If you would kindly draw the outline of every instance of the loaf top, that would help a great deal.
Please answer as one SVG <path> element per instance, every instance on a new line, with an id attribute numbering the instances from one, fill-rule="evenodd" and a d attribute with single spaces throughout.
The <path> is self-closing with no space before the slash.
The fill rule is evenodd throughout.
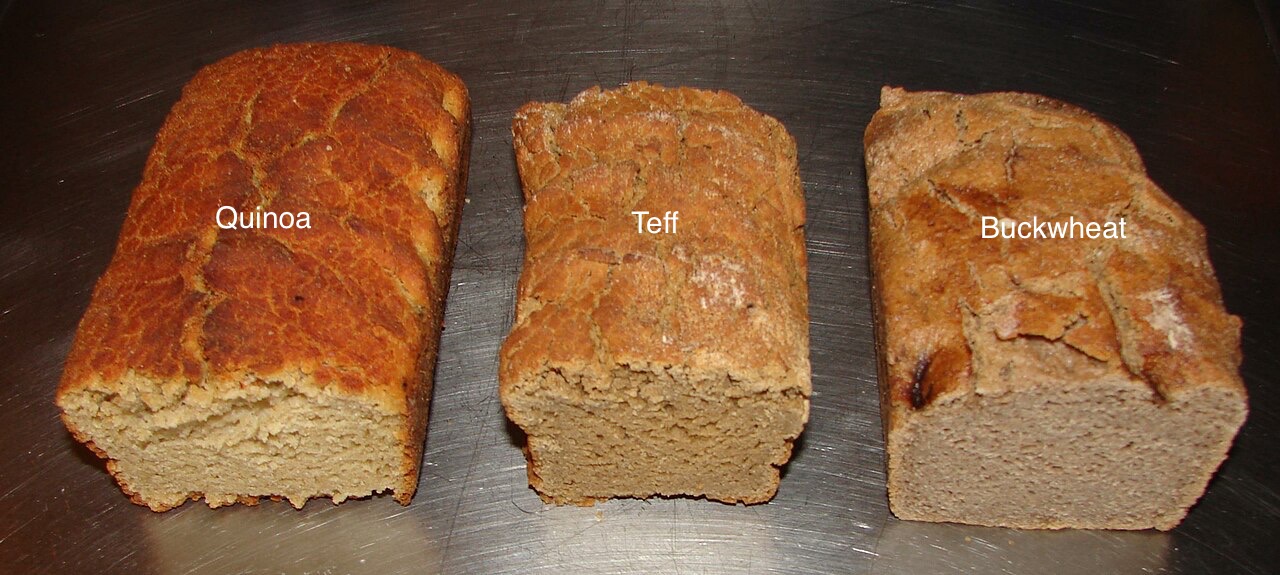
<path id="1" fill-rule="evenodd" d="M 1150 388 L 1158 400 L 1176 400 L 1184 390 L 1215 385 L 1245 394 L 1238 372 L 1240 320 L 1226 312 L 1208 257 L 1203 227 L 1148 179 L 1135 147 L 1121 131 L 1083 110 L 1044 97 L 1014 93 L 963 95 L 886 88 L 865 137 L 871 212 L 872 253 L 883 371 L 892 408 L 917 409 L 974 394 L 1000 393 L 1035 384 L 1035 378 L 1011 377 L 1006 366 L 1018 365 L 1057 382 L 1119 377 Z M 1047 220 L 1126 221 L 1126 239 L 982 239 L 980 218 L 987 216 L 1016 221 Z M 1018 340 L 1027 346 L 1000 345 Z"/>
<path id="2" fill-rule="evenodd" d="M 586 365 L 606 378 L 615 368 L 688 370 L 694 380 L 709 372 L 765 390 L 794 389 L 809 393 L 808 330 L 803 190 L 798 177 L 795 142 L 780 123 L 749 108 L 729 93 L 657 86 L 638 81 L 615 90 L 589 89 L 567 103 L 530 103 L 519 110 L 513 124 L 514 142 L 525 198 L 526 255 L 518 292 L 515 324 L 503 348 L 501 375 L 503 387 L 548 365 Z M 649 217 L 679 212 L 674 233 L 640 233 L 634 211 L 647 211 Z"/>
<path id="3" fill-rule="evenodd" d="M 166 382 L 161 396 L 141 398 L 158 406 L 210 388 L 281 376 L 306 379 L 332 391 L 370 393 L 403 403 L 403 387 L 416 371 L 425 320 L 438 311 L 445 280 L 439 269 L 448 258 L 442 247 L 451 241 L 460 194 L 469 113 L 466 89 L 457 77 L 412 53 L 386 47 L 351 44 L 293 44 L 243 51 L 203 68 L 187 86 L 160 130 L 132 199 L 114 257 L 97 286 L 69 355 L 59 393 L 92 387 L 106 394 L 129 394 L 134 379 Z M 271 212 L 309 213 L 310 229 L 221 229 L 218 208 L 230 206 L 238 213 Z"/>

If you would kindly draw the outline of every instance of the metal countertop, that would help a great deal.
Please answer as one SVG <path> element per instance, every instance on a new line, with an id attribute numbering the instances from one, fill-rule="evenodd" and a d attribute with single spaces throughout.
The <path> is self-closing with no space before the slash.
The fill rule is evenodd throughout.
<path id="1" fill-rule="evenodd" d="M 1280 65 L 1265 1 L 1216 2 L 864 2 L 624 3 L 598 2 L 165 3 L 14 2 L 0 16 L 0 573 L 947 573 L 1276 572 L 1280 526 L 1280 354 L 1276 297 L 1280 265 Z M 448 306 L 420 489 L 408 508 L 383 497 L 342 504 L 314 501 L 300 512 L 282 503 L 212 510 L 195 503 L 161 515 L 127 502 L 96 457 L 68 437 L 51 400 L 77 322 L 108 259 L 152 140 L 183 84 L 203 65 L 246 47 L 303 40 L 348 40 L 388 44 L 416 51 L 458 73 L 469 85 L 475 110 L 471 179 Z M 865 181 L 861 138 L 883 84 L 965 92 L 1012 90 L 1042 93 L 1083 106 L 1120 126 L 1137 142 L 1153 179 L 1204 223 L 1229 310 L 1244 317 L 1245 375 L 1252 413 L 1226 464 L 1184 524 L 1171 532 L 1038 532 L 901 522 L 887 512 L 868 285 Z M 497 349 L 512 320 L 513 290 L 522 254 L 520 197 L 508 126 L 516 107 L 529 100 L 565 101 L 584 88 L 639 80 L 728 90 L 784 123 L 797 139 L 808 208 L 814 397 L 810 422 L 774 502 L 746 508 L 690 499 L 613 501 L 591 508 L 544 506 L 526 484 L 524 461 L 496 398 Z"/>

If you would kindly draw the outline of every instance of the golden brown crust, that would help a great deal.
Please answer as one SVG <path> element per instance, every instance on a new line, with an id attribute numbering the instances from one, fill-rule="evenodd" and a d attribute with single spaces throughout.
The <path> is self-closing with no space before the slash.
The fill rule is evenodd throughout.
<path id="1" fill-rule="evenodd" d="M 317 386 L 366 395 L 407 416 L 405 478 L 395 491 L 405 503 L 415 487 L 434 359 L 465 180 L 469 135 L 469 105 L 465 87 L 456 76 L 412 53 L 386 47 L 351 44 L 293 44 L 243 51 L 202 69 L 186 87 L 158 135 L 139 186 L 135 190 L 113 260 L 99 282 L 78 331 L 59 388 L 59 397 L 88 386 L 113 394 L 133 375 L 214 389 L 290 371 L 309 374 Z M 220 230 L 214 218 L 219 206 L 310 214 L 311 229 Z"/>

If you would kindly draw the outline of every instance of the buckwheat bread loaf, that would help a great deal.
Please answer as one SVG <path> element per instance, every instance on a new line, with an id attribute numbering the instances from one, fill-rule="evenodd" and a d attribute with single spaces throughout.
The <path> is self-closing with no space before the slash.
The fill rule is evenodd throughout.
<path id="1" fill-rule="evenodd" d="M 527 433 L 528 478 L 547 502 L 587 504 L 606 498 L 688 495 L 729 502 L 761 503 L 776 494 L 780 471 L 807 419 L 810 384 L 803 191 L 798 176 L 794 141 L 779 122 L 752 110 L 731 94 L 682 88 L 670 89 L 639 82 L 614 90 L 588 89 L 568 104 L 532 103 L 520 109 L 513 123 L 514 145 L 524 192 L 526 252 L 518 290 L 515 323 L 500 352 L 500 396 L 509 418 Z M 635 211 L 648 211 L 650 217 L 678 213 L 674 230 L 641 233 Z"/>
<path id="2" fill-rule="evenodd" d="M 281 496 L 300 508 L 311 497 L 329 496 L 335 502 L 389 490 L 406 505 L 416 489 L 442 314 L 466 177 L 469 145 L 469 106 L 466 88 L 457 77 L 416 55 L 392 48 L 351 44 L 299 44 L 243 51 L 202 69 L 186 87 L 158 135 L 129 208 L 114 257 L 96 287 L 73 344 L 56 397 L 68 429 L 106 461 L 108 469 L 134 501 L 161 512 L 202 496 L 211 507 Z M 308 213 L 309 227 L 243 228 L 225 206 L 243 214 Z"/>
<path id="3" fill-rule="evenodd" d="M 1238 374 L 1240 320 L 1226 312 L 1208 257 L 1203 227 L 1148 179 L 1136 148 L 1122 132 L 1080 109 L 1044 97 L 1014 93 L 963 95 L 886 88 L 865 137 L 870 202 L 871 241 L 891 509 L 899 518 L 1025 528 L 1171 529 L 1181 521 L 1225 456 L 1247 412 L 1245 389 Z M 1006 222 L 1075 220 L 1125 223 L 1125 238 L 981 238 L 983 216 Z"/>

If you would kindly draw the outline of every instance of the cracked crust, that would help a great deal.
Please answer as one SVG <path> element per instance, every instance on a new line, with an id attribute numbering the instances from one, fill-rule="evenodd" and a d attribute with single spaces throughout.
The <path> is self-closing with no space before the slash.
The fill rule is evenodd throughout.
<path id="1" fill-rule="evenodd" d="M 1200 224 L 1151 182 L 1131 141 L 1116 128 L 1075 107 L 1040 96 L 1012 93 L 963 95 L 884 88 L 881 107 L 866 131 L 865 145 L 870 196 L 872 255 L 885 426 L 889 444 L 891 499 L 897 513 L 915 518 L 1033 527 L 1093 526 L 1132 528 L 1173 526 L 1198 496 L 1244 418 L 1245 389 L 1238 373 L 1240 320 L 1225 311 Z M 982 401 L 1019 393 L 1032 397 L 1050 388 L 1106 380 L 1157 405 L 1208 404 L 1204 394 L 1227 398 L 1222 411 L 1199 414 L 1200 420 L 1218 424 L 1210 447 L 1180 446 L 1193 463 L 1156 519 L 1030 517 L 994 519 L 934 510 L 917 512 L 907 499 L 928 497 L 921 485 L 905 485 L 911 443 L 933 410 L 967 409 L 979 420 Z M 1101 221 L 1127 220 L 1127 240 L 1013 240 L 980 238 L 980 216 Z M 1072 398 L 1091 394 L 1086 386 Z"/>
<path id="2" fill-rule="evenodd" d="M 68 410 L 72 396 L 91 392 L 106 401 L 139 394 L 138 381 L 154 382 L 160 396 L 145 398 L 151 410 L 182 404 L 191 395 L 214 397 L 268 381 L 301 377 L 302 384 L 335 396 L 363 397 L 402 420 L 403 469 L 391 488 L 406 505 L 415 490 L 437 343 L 469 154 L 469 106 L 466 88 L 456 76 L 414 54 L 392 48 L 353 44 L 294 44 L 243 51 L 204 68 L 188 83 L 157 136 L 139 186 L 135 189 L 115 253 L 80 324 L 57 394 L 67 425 L 79 440 L 95 445 Z M 311 229 L 224 230 L 214 223 L 219 206 L 311 214 Z M 131 491 L 114 460 L 108 465 L 127 492 Z M 172 505 L 145 501 L 135 493 L 134 500 L 160 510 Z"/>
<path id="3" fill-rule="evenodd" d="M 797 174 L 794 142 L 778 121 L 753 111 L 729 93 L 655 86 L 640 82 L 615 90 L 588 89 L 568 104 L 531 103 L 518 111 L 512 128 L 525 198 L 526 255 L 518 288 L 516 320 L 501 350 L 500 389 L 508 415 L 528 433 L 529 477 L 544 499 L 582 504 L 606 497 L 690 494 L 728 501 L 764 502 L 777 487 L 777 465 L 784 464 L 807 415 L 809 380 L 803 193 Z M 580 409 L 584 403 L 599 407 L 575 412 L 587 428 L 611 417 L 606 405 L 625 404 L 618 394 L 650 398 L 631 407 L 639 414 L 657 406 L 677 414 L 695 402 L 707 410 L 696 423 L 675 415 L 638 426 L 637 419 L 617 422 L 622 444 L 582 455 L 618 469 L 655 453 L 695 449 L 730 395 L 761 399 L 760 418 L 778 406 L 786 423 L 766 439 L 759 480 L 749 485 L 726 487 L 704 484 L 690 473 L 627 486 L 602 479 L 587 488 L 588 479 L 558 481 L 551 476 L 580 462 L 557 459 L 571 441 L 545 425 L 548 409 Z M 677 234 L 638 234 L 633 211 L 679 212 Z M 647 450 L 645 441 L 666 429 L 688 433 L 688 439 Z M 550 396 L 564 403 L 554 407 L 536 403 Z M 709 463 L 722 453 L 706 453 Z"/>

